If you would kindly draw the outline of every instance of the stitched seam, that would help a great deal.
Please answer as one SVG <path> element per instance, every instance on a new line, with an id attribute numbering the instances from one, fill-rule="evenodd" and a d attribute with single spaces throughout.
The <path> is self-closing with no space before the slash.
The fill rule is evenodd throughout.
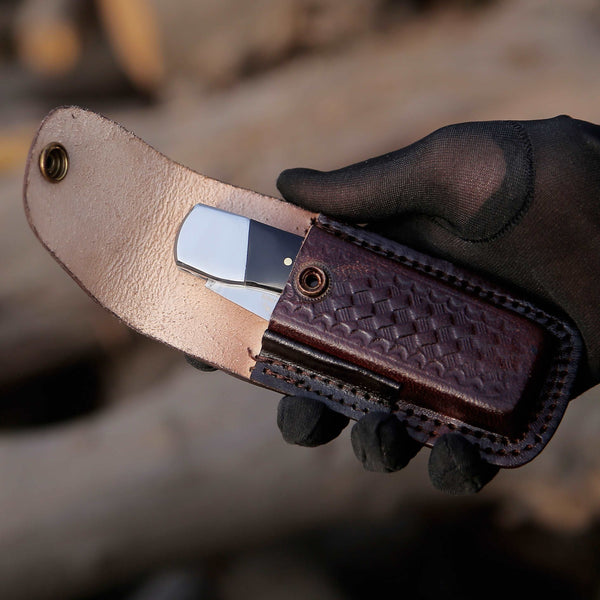
<path id="1" fill-rule="evenodd" d="M 277 360 L 263 357 L 261 362 L 282 368 L 288 372 L 289 376 L 283 375 L 266 367 L 262 368 L 262 373 L 283 381 L 298 388 L 336 402 L 355 410 L 360 410 L 366 414 L 370 412 L 368 408 L 358 409 L 355 404 L 351 404 L 341 398 L 336 398 L 333 393 L 325 393 L 312 387 L 309 383 L 300 381 L 293 376 L 307 377 L 321 381 L 325 385 L 329 385 L 331 380 L 313 373 L 308 375 L 303 369 Z M 432 418 L 425 414 L 418 414 L 419 419 L 423 422 L 432 422 L 435 428 L 444 425 L 465 435 L 471 435 L 478 439 L 484 439 L 496 444 L 511 445 L 522 444 L 527 434 L 531 432 L 531 426 L 538 418 L 543 411 L 542 407 L 530 420 L 523 438 L 511 439 L 506 436 L 487 432 L 481 429 L 476 429 L 465 425 L 457 426 L 453 423 L 449 422 L 438 417 Z M 414 415 L 414 409 L 405 409 L 395 408 L 394 414 L 401 413 L 405 419 L 400 419 L 406 427 L 420 433 L 424 431 L 422 425 L 415 425 L 410 423 L 407 418 Z M 543 437 L 535 433 L 535 443 L 529 443 L 523 448 L 515 448 L 509 452 L 517 457 L 523 450 L 531 450 L 536 446 L 543 443 Z M 501 456 L 508 454 L 507 450 L 503 448 L 495 449 L 485 447 L 482 451 L 489 454 L 497 454 Z M 554 412 L 558 406 L 558 402 L 553 402 L 545 420 L 550 421 Z M 436 437 L 439 433 L 435 430 L 427 434 L 431 438 Z M 354 396 L 346 384 L 339 384 L 344 386 L 346 392 Z M 547 430 L 547 426 L 542 426 L 543 433 Z M 385 404 L 379 400 L 379 404 Z"/>
<path id="2" fill-rule="evenodd" d="M 535 309 L 520 301 L 508 295 L 495 292 L 461 277 L 447 273 L 435 267 L 407 257 L 383 246 L 358 237 L 345 231 L 341 231 L 331 224 L 318 222 L 316 226 L 340 238 L 370 250 L 377 254 L 394 260 L 424 273 L 440 279 L 458 289 L 463 289 L 472 293 L 483 292 L 483 295 L 477 294 L 482 298 L 489 299 L 502 306 L 510 309 L 510 304 L 514 308 L 521 307 L 526 315 L 534 312 L 533 321 L 544 326 L 543 319 L 549 320 L 569 335 L 569 333 L 562 323 L 542 309 Z"/>
<path id="3" fill-rule="evenodd" d="M 297 388 L 331 400 L 355 410 L 359 410 L 355 404 L 350 404 L 342 398 L 336 398 L 333 393 L 325 393 L 319 390 L 314 389 L 309 385 L 291 377 L 287 377 L 276 372 L 266 367 L 262 369 L 262 373 L 280 380 L 282 380 L 287 383 L 293 385 Z M 368 407 L 364 407 L 366 408 L 360 409 L 364 414 L 368 414 L 370 412 Z"/>
<path id="4" fill-rule="evenodd" d="M 514 129 L 516 134 L 521 140 L 524 146 L 526 158 L 527 183 L 527 189 L 524 195 L 523 203 L 511 218 L 497 231 L 488 236 L 481 238 L 475 238 L 463 237 L 457 233 L 457 229 L 453 227 L 443 219 L 433 217 L 429 217 L 431 221 L 458 238 L 464 242 L 476 244 L 491 242 L 503 235 L 521 221 L 521 220 L 528 210 L 533 200 L 535 174 L 533 156 L 533 147 L 529 136 L 522 124 L 516 121 L 508 121 L 507 123 Z"/>
<path id="5" fill-rule="evenodd" d="M 528 188 L 523 203 L 520 208 L 506 224 L 497 232 L 481 240 L 470 240 L 467 238 L 460 238 L 467 242 L 478 243 L 483 243 L 492 241 L 503 235 L 509 230 L 519 223 L 530 207 L 533 200 L 534 192 L 535 169 L 534 166 L 533 147 L 529 135 L 521 123 L 514 121 L 510 121 L 510 125 L 514 128 L 517 134 L 522 140 L 525 146 L 527 162 L 527 170 Z"/>
<path id="6" fill-rule="evenodd" d="M 296 366 L 292 366 L 288 363 L 284 361 L 267 357 L 261 357 L 260 362 L 280 367 L 291 373 L 313 380 L 319 381 L 325 385 L 330 385 L 333 379 L 337 382 L 335 386 L 351 395 L 368 402 L 372 402 L 389 408 L 391 406 L 397 408 L 393 400 L 389 402 L 373 398 L 371 393 L 365 392 L 361 395 L 358 394 L 359 387 L 343 383 L 336 378 L 328 378 L 312 371 L 309 371 Z M 343 399 L 336 399 L 336 401 L 349 406 Z M 310 389 L 309 389 L 320 395 L 326 395 Z"/>
<path id="7" fill-rule="evenodd" d="M 370 411 L 369 407 L 359 408 L 355 402 L 350 403 L 342 398 L 336 397 L 334 393 L 326 393 L 313 388 L 310 384 L 300 381 L 292 376 L 285 376 L 264 366 L 261 373 L 283 381 L 298 388 L 333 401 L 350 408 L 355 411 L 359 411 L 367 415 Z M 301 368 L 295 366 L 293 367 L 283 362 L 267 358 L 263 358 L 261 362 L 278 366 L 286 370 L 292 375 L 304 377 L 321 381 L 325 385 L 329 385 L 332 381 L 315 373 L 306 374 Z M 381 400 L 374 400 L 369 393 L 365 393 L 362 398 L 358 397 L 353 388 L 348 391 L 349 386 L 340 382 L 336 386 L 351 395 L 368 402 L 374 402 L 387 408 L 390 408 L 390 403 L 394 409 L 392 413 L 398 412 L 398 408 L 394 402 L 388 403 Z M 406 419 L 400 419 L 398 420 L 410 428 L 410 426 Z"/>

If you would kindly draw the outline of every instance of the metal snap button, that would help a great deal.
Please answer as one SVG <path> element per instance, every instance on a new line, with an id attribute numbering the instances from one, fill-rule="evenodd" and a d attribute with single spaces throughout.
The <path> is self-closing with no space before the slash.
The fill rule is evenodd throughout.
<path id="1" fill-rule="evenodd" d="M 69 162 L 68 154 L 64 146 L 56 142 L 52 142 L 45 147 L 40 154 L 39 165 L 42 175 L 50 182 L 56 183 L 62 180 L 66 175 L 68 170 Z"/>
<path id="2" fill-rule="evenodd" d="M 312 265 L 304 268 L 299 274 L 297 280 L 297 285 L 300 292 L 307 297 L 314 298 L 319 296 L 325 293 L 329 284 L 329 279 L 326 272 L 322 268 Z"/>

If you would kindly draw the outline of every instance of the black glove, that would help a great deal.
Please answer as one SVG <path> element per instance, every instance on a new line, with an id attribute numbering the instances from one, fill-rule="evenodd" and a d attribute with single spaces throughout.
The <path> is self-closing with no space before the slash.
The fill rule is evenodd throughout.
<path id="1" fill-rule="evenodd" d="M 553 119 L 534 121 L 505 121 L 466 123 L 445 127 L 406 148 L 335 171 L 323 172 L 307 169 L 285 170 L 276 183 L 285 200 L 313 211 L 320 212 L 343 221 L 365 224 L 372 230 L 414 248 L 488 274 L 562 308 L 578 326 L 585 343 L 587 362 L 579 385 L 582 392 L 600 380 L 600 318 L 597 300 L 600 284 L 600 126 L 562 116 Z M 351 445 L 367 470 L 393 471 L 404 467 L 419 448 L 395 418 L 385 414 L 370 414 L 354 425 Z M 482 461 L 466 439 L 456 433 L 441 437 L 432 450 L 428 467 L 433 486 L 451 493 L 476 492 L 494 476 L 498 469 Z M 338 435 L 349 420 L 306 397 L 284 397 L 279 405 L 278 424 L 286 441 L 312 447 L 329 441 Z"/>

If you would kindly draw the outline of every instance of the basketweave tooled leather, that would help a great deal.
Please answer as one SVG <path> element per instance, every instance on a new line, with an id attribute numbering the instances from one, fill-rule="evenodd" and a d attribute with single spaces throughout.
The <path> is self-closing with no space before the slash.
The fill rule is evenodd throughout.
<path id="1" fill-rule="evenodd" d="M 273 313 L 252 378 L 286 393 L 313 395 L 355 419 L 372 410 L 396 413 L 417 440 L 432 446 L 436 437 L 446 432 L 460 430 L 478 446 L 488 461 L 504 466 L 516 466 L 533 458 L 550 438 L 566 407 L 577 369 L 581 343 L 573 326 L 528 302 L 442 260 L 431 258 L 371 233 L 320 217 L 306 238 L 285 289 Z M 320 297 L 306 296 L 299 284 L 300 273 L 314 264 L 328 273 L 329 287 Z"/>

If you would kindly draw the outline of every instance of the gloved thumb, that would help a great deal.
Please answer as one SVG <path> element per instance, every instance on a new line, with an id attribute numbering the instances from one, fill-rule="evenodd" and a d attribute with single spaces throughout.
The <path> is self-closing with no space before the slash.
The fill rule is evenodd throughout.
<path id="1" fill-rule="evenodd" d="M 402 149 L 336 170 L 325 172 L 309 169 L 290 169 L 282 172 L 276 183 L 285 200 L 307 209 L 349 222 L 372 224 L 403 216 L 426 215 L 443 224 L 464 239 L 480 240 L 494 235 L 511 222 L 527 202 L 533 187 L 532 151 L 523 123 L 512 121 L 490 121 L 458 124 L 442 128 L 417 142 Z"/>

